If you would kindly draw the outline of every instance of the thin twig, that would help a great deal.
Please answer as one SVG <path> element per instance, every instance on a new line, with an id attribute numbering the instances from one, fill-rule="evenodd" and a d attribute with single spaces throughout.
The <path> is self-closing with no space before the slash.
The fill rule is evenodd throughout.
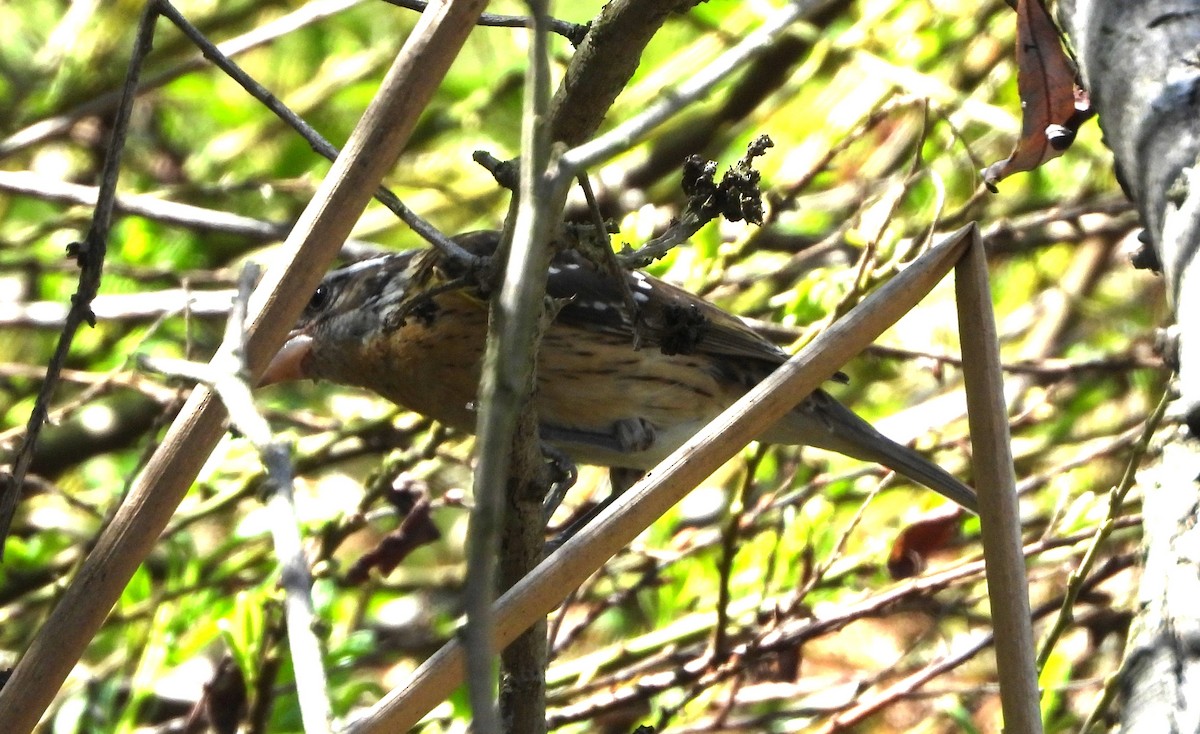
<path id="1" fill-rule="evenodd" d="M 589 24 L 582 24 L 572 23 L 547 16 L 545 20 L 545 27 L 548 32 L 558 34 L 577 46 L 588 32 Z M 532 16 L 520 16 L 491 13 L 482 13 L 478 21 L 478 25 L 492 27 L 525 28 L 534 29 L 536 19 Z M 387 3 L 399 7 L 424 12 L 428 5 L 427 0 L 383 0 Z"/>
<path id="2" fill-rule="evenodd" d="M 798 0 L 777 11 L 743 40 L 688 79 L 673 87 L 670 94 L 661 97 L 640 114 L 622 123 L 606 133 L 565 153 L 561 164 L 565 170 L 573 173 L 591 168 L 630 147 L 656 127 L 662 124 L 682 110 L 708 95 L 714 87 L 767 49 L 773 40 L 797 20 L 820 10 L 830 0 Z"/>
<path id="3" fill-rule="evenodd" d="M 37 441 L 48 412 L 51 399 L 77 330 L 85 321 L 94 326 L 96 317 L 91 310 L 91 304 L 99 289 L 116 194 L 121 159 L 130 119 L 137 80 L 145 58 L 150 49 L 157 13 L 152 2 L 146 6 L 139 23 L 137 38 L 108 147 L 91 227 L 83 242 L 70 245 L 67 250 L 69 256 L 75 258 L 80 267 L 78 286 L 71 299 L 72 304 L 28 421 L 25 437 L 13 463 L 12 473 L 0 476 L 0 557 L 2 559 L 6 540 L 21 495 L 24 478 L 32 461 Z"/>
<path id="4" fill-rule="evenodd" d="M 566 197 L 567 183 L 556 183 L 548 172 L 553 165 L 545 116 L 549 100 L 550 76 L 546 28 L 541 24 L 547 11 L 545 2 L 530 1 L 531 12 L 537 20 L 529 50 L 522 127 L 519 198 L 510 225 L 511 236 L 501 287 L 494 297 L 481 381 L 474 497 L 467 548 L 466 613 L 467 682 L 476 732 L 500 732 L 494 700 L 493 667 L 494 624 L 492 607 L 498 566 L 502 569 L 505 588 L 517 582 L 540 560 L 544 528 L 539 496 L 530 513 L 524 512 L 541 458 L 532 397 L 535 358 L 541 335 L 544 297 L 552 251 L 549 243 Z M 506 697 L 505 714 L 516 732 L 544 729 L 545 616 L 520 642 L 522 649 L 505 652 L 507 666 L 520 661 L 514 679 L 533 688 L 522 696 Z M 500 560 L 501 532 L 506 541 Z"/>
<path id="5" fill-rule="evenodd" d="M 310 125 L 226 56 L 166 0 L 158 0 L 162 6 L 162 13 L 174 24 L 218 67 L 308 142 L 314 151 L 331 161 L 337 158 L 340 152 Z M 393 192 L 381 185 L 375 191 L 374 198 L 390 210 L 416 233 L 448 257 L 467 267 L 476 268 L 482 259 L 468 252 L 406 206 Z"/>
<path id="6" fill-rule="evenodd" d="M 255 446 L 267 471 L 271 490 L 267 503 L 277 558 L 281 569 L 280 582 L 285 592 L 285 614 L 297 688 L 298 702 L 306 733 L 328 732 L 332 716 L 320 644 L 314 632 L 317 617 L 311 595 L 312 579 L 304 551 L 294 499 L 294 472 L 289 444 L 275 439 L 269 424 L 254 405 L 245 351 L 247 302 L 260 273 L 256 264 L 249 264 L 244 268 L 221 348 L 207 365 L 183 360 L 146 358 L 141 361 L 145 367 L 169 375 L 182 377 L 211 388 L 225 405 L 233 426 Z"/>
<path id="7" fill-rule="evenodd" d="M 92 314 L 98 320 L 106 323 L 121 322 L 144 322 L 189 312 L 194 317 L 223 317 L 228 315 L 230 300 L 234 293 L 231 289 L 207 291 L 180 289 L 167 289 L 152 292 L 121 294 L 106 294 L 98 296 L 92 301 Z M 53 301 L 37 301 L 29 303 L 0 303 L 0 327 L 64 328 L 70 320 L 73 306 Z"/>
<path id="8" fill-rule="evenodd" d="M 140 216 L 152 220 L 204 232 L 215 232 L 238 235 L 264 241 L 282 239 L 290 227 L 288 223 L 266 221 L 203 207 L 163 200 L 153 196 L 134 194 L 122 194 L 114 199 L 115 212 Z M 28 171 L 0 171 L 0 191 L 39 198 L 43 200 L 94 207 L 98 204 L 98 191 L 94 187 L 56 180 Z"/>
<path id="9" fill-rule="evenodd" d="M 1073 609 L 1089 573 L 1098 560 L 1101 548 L 1115 530 L 1126 496 L 1135 483 L 1138 467 L 1148 450 L 1153 437 L 1164 417 L 1171 399 L 1171 391 L 1167 390 L 1157 406 L 1146 419 L 1142 432 L 1134 446 L 1121 481 L 1109 492 L 1107 515 L 1097 529 L 1087 550 L 1076 568 L 1069 577 L 1061 608 L 1044 636 L 1036 663 L 1039 674 L 1047 663 L 1059 639 L 1074 619 Z"/>

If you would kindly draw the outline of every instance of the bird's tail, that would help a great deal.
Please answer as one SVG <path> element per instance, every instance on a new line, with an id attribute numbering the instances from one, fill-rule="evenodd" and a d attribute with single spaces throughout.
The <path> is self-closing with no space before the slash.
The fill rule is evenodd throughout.
<path id="1" fill-rule="evenodd" d="M 978 512 L 977 499 L 975 492 L 939 466 L 912 449 L 889 439 L 852 411 L 823 391 L 818 390 L 774 426 L 765 438 L 770 442 L 809 445 L 843 454 L 861 460 L 880 464 L 934 490 L 972 512 Z"/>

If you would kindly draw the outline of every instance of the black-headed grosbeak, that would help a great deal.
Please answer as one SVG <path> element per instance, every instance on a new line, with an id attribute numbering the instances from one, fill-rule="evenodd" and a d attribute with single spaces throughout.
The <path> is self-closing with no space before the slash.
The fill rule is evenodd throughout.
<path id="1" fill-rule="evenodd" d="M 556 255 L 548 275 L 548 294 L 562 305 L 543 335 L 537 367 L 535 400 L 542 438 L 580 463 L 648 471 L 788 358 L 787 354 L 732 315 L 690 293 L 636 270 L 625 273 L 628 290 L 573 250 Z M 367 388 L 401 405 L 463 431 L 472 432 L 477 421 L 474 409 L 487 330 L 488 302 L 476 286 L 447 286 L 464 273 L 435 248 L 403 252 L 363 261 L 330 273 L 318 288 L 295 329 L 264 375 L 263 384 L 302 378 L 322 379 Z M 761 437 L 765 442 L 810 445 L 883 465 L 933 489 L 968 509 L 976 510 L 975 492 L 909 447 L 896 444 L 822 390 L 815 391 Z M 478 231 L 455 238 L 467 249 L 482 255 L 494 251 L 499 233 Z"/>

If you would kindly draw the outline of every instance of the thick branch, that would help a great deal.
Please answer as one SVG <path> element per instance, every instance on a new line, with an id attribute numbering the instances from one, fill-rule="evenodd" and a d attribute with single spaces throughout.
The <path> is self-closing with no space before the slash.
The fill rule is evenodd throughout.
<path id="1" fill-rule="evenodd" d="M 1165 2 L 1161 0 L 1064 0 L 1059 14 L 1080 62 L 1081 70 L 1108 144 L 1115 154 L 1118 179 L 1139 208 L 1149 241 L 1157 255 L 1180 326 L 1180 371 L 1181 405 L 1189 415 L 1193 430 L 1200 427 L 1200 334 L 1192 321 L 1200 310 L 1200 276 L 1196 272 L 1196 255 L 1200 240 L 1200 183 L 1193 172 L 1200 150 L 1200 5 L 1196 2 Z"/>

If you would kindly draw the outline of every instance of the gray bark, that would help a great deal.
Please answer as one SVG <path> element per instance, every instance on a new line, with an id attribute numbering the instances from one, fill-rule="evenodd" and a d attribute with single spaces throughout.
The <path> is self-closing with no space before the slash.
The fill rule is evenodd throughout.
<path id="1" fill-rule="evenodd" d="M 1146 232 L 1168 284 L 1168 291 L 1180 328 L 1180 401 L 1187 414 L 1200 419 L 1200 324 L 1196 323 L 1200 299 L 1200 274 L 1196 265 L 1197 244 L 1200 240 L 1200 184 L 1195 167 L 1200 146 L 1200 3 L 1196 0 L 1064 0 L 1060 5 L 1060 17 L 1077 56 L 1107 143 L 1114 152 L 1118 179 L 1139 208 Z"/>
<path id="2" fill-rule="evenodd" d="M 1200 0 L 1062 0 L 1058 15 L 1080 62 L 1082 73 L 1109 147 L 1113 150 L 1119 180 L 1140 211 L 1148 242 L 1167 281 L 1169 298 L 1177 319 L 1180 398 L 1175 409 L 1189 421 L 1193 439 L 1180 438 L 1166 448 L 1161 464 L 1138 477 L 1146 493 L 1144 508 L 1146 566 L 1122 672 L 1122 732 L 1200 732 L 1200 529 L 1195 521 L 1200 501 L 1200 446 L 1200 330 L 1200 270 L 1196 257 L 1200 231 L 1200 181 L 1196 159 L 1200 146 Z"/>

